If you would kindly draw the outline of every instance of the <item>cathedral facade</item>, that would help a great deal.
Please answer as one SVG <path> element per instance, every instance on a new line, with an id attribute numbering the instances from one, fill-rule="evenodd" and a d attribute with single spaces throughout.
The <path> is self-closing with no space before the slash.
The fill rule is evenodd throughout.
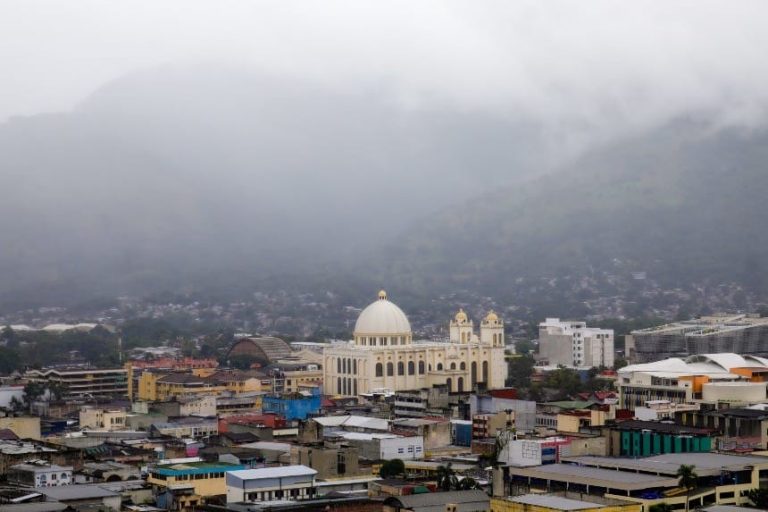
<path id="1" fill-rule="evenodd" d="M 389 300 L 385 292 L 381 291 L 377 300 L 363 310 L 357 320 L 352 341 L 347 344 L 335 344 L 323 349 L 324 394 L 352 396 L 384 389 L 395 391 L 429 388 L 435 385 L 447 385 L 452 392 L 469 392 L 478 383 L 483 383 L 490 389 L 503 387 L 507 374 L 504 345 L 504 323 L 492 310 L 480 323 L 479 335 L 475 332 L 473 323 L 461 309 L 449 323 L 449 342 L 413 342 L 409 320 L 400 308 Z"/>

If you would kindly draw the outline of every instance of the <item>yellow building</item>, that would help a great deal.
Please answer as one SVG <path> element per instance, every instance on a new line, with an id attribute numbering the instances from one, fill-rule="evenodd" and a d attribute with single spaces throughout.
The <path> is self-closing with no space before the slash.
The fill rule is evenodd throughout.
<path id="1" fill-rule="evenodd" d="M 79 413 L 79 428 L 115 430 L 120 430 L 125 428 L 127 415 L 125 409 L 105 409 L 94 407 L 84 406 Z"/>
<path id="2" fill-rule="evenodd" d="M 152 487 L 158 501 L 158 506 L 170 510 L 186 511 L 195 509 L 206 503 L 209 498 L 226 495 L 225 472 L 246 469 L 246 466 L 219 462 L 188 462 L 162 465 L 158 465 L 150 470 L 147 481 Z"/>
<path id="3" fill-rule="evenodd" d="M 484 383 L 490 389 L 503 388 L 507 373 L 504 349 L 504 322 L 492 311 L 482 320 L 478 336 L 474 330 L 474 325 L 465 312 L 459 311 L 450 323 L 450 334 L 448 342 L 414 342 L 410 324 L 404 312 L 387 298 L 387 293 L 381 291 L 377 300 L 363 310 L 356 323 L 352 341 L 344 344 L 332 344 L 323 351 L 324 393 L 332 395 L 354 396 L 385 389 L 395 391 L 430 388 L 436 385 L 447 385 L 451 392 L 470 392 L 477 383 Z"/>
<path id="4" fill-rule="evenodd" d="M 570 512 L 574 511 L 583 512 L 641 512 L 641 506 L 635 503 L 621 502 L 614 500 L 601 500 L 605 503 L 597 503 L 583 500 L 583 498 L 575 499 L 552 495 L 538 494 L 528 494 L 520 496 L 504 498 L 495 497 L 491 499 L 491 512 Z"/>
<path id="5" fill-rule="evenodd" d="M 239 372 L 229 371 L 220 371 L 212 372 L 208 369 L 198 369 L 188 372 L 160 372 L 146 371 L 138 378 L 138 400 L 145 401 L 166 401 L 176 397 L 207 394 L 217 394 L 227 391 L 235 393 L 257 392 L 261 390 L 261 383 L 260 379 L 244 375 Z"/>
<path id="6" fill-rule="evenodd" d="M 0 429 L 10 429 L 17 436 L 21 439 L 28 439 L 41 440 L 41 425 L 39 417 L 28 417 L 0 417 Z"/>

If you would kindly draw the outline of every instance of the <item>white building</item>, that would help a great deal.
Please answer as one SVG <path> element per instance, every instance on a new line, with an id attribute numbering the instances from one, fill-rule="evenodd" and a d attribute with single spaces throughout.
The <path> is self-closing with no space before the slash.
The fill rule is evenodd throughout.
<path id="1" fill-rule="evenodd" d="M 36 461 L 15 465 L 10 467 L 7 475 L 8 482 L 27 486 L 40 487 L 52 487 L 66 485 L 71 485 L 73 482 L 73 467 L 69 466 L 59 466 L 55 464 L 50 464 L 44 461 Z"/>
<path id="2" fill-rule="evenodd" d="M 389 460 L 393 459 L 412 460 L 424 458 L 424 439 L 422 435 L 410 436 L 404 436 L 388 433 L 337 432 L 333 436 L 342 438 L 347 443 L 358 448 L 359 456 L 371 460 Z"/>
<path id="3" fill-rule="evenodd" d="M 226 472 L 226 489 L 227 503 L 262 501 L 293 500 L 307 499 L 314 495 L 316 470 L 302 465 L 241 470 Z"/>
<path id="4" fill-rule="evenodd" d="M 549 365 L 562 365 L 572 367 L 614 367 L 614 331 L 610 329 L 589 328 L 584 321 L 562 321 L 557 318 L 548 318 L 543 322 L 539 324 L 539 353 L 542 358 L 547 360 Z"/>
<path id="5" fill-rule="evenodd" d="M 448 342 L 413 342 L 410 323 L 404 312 L 388 299 L 385 292 L 381 291 L 377 300 L 363 310 L 357 320 L 351 342 L 331 345 L 323 350 L 324 393 L 331 395 L 355 396 L 381 389 L 396 391 L 428 388 L 440 384 L 445 385 L 453 392 L 471 391 L 476 383 L 485 383 L 488 388 L 502 388 L 507 375 L 507 367 L 504 355 L 504 322 L 492 311 L 480 323 L 479 337 L 475 332 L 473 323 L 463 311 L 459 311 L 450 323 L 450 337 Z"/>

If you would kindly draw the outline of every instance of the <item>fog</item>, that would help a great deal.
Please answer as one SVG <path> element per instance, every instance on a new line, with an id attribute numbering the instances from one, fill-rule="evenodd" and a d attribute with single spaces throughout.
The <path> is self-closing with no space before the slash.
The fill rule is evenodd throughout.
<path id="1" fill-rule="evenodd" d="M 261 275 L 362 258 L 383 243 L 391 246 L 412 222 L 448 209 L 469 209 L 481 194 L 557 170 L 584 153 L 619 140 L 656 129 L 682 117 L 695 117 L 710 129 L 763 126 L 768 102 L 768 68 L 763 64 L 768 35 L 764 28 L 768 7 L 764 2 L 593 2 L 486 2 L 480 5 L 457 2 L 212 2 L 208 1 L 50 2 L 19 0 L 0 5 L 0 64 L 4 73 L 0 86 L 0 173 L 5 197 L 0 207 L 0 226 L 5 242 L 0 268 L 5 278 L 0 292 L 10 296 L 28 288 L 80 286 L 119 292 L 178 285 L 220 273 Z"/>

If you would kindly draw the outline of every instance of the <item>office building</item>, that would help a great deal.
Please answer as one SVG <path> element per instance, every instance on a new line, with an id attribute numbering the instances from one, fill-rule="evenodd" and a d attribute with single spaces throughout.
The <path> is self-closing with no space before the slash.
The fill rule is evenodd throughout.
<path id="1" fill-rule="evenodd" d="M 563 365 L 569 367 L 585 368 L 594 367 L 614 367 L 614 330 L 587 327 L 586 322 L 561 320 L 557 318 L 548 318 L 543 322 L 539 324 L 539 356 L 551 366 Z"/>

